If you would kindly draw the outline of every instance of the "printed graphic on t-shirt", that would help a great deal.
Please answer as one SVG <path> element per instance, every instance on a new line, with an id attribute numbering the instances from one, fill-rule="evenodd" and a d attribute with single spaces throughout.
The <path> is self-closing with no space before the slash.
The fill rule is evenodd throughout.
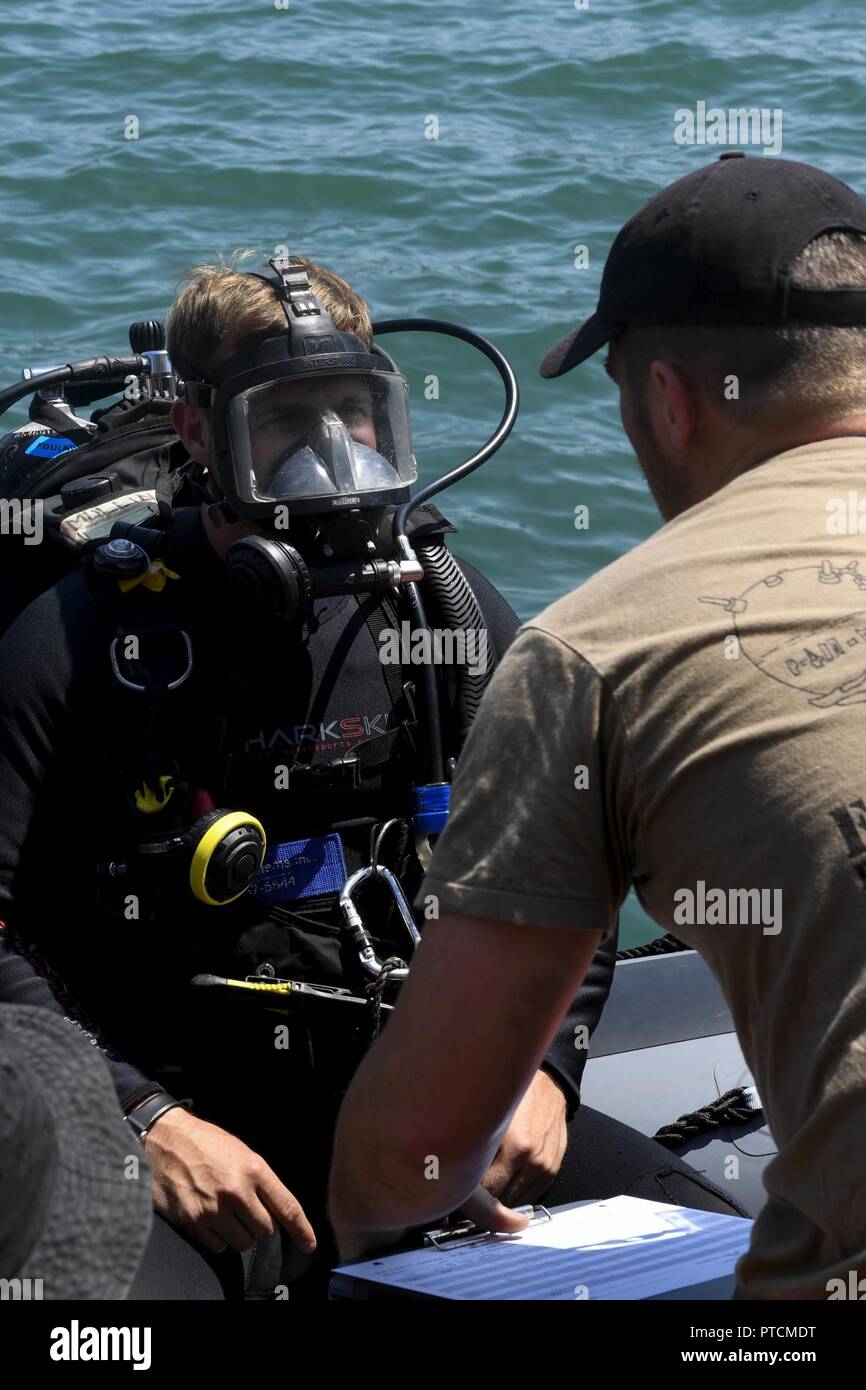
<path id="1" fill-rule="evenodd" d="M 866 889 L 866 804 L 861 796 L 848 801 L 837 803 L 828 812 L 845 844 L 850 865 L 862 888 Z"/>
<path id="2" fill-rule="evenodd" d="M 720 605 L 730 614 L 741 651 L 761 673 L 810 697 L 808 704 L 822 708 L 866 702 L 866 578 L 859 573 L 856 558 L 841 567 L 825 559 L 818 565 L 781 569 L 754 584 L 735 597 L 700 596 L 701 603 Z"/>

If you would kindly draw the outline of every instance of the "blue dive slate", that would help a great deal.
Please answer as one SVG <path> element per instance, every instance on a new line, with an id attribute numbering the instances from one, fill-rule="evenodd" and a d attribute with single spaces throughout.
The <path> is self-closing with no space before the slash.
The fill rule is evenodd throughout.
<path id="1" fill-rule="evenodd" d="M 261 867 L 249 890 L 250 894 L 264 902 L 273 904 L 330 893 L 339 893 L 348 876 L 342 843 L 338 833 L 281 843 L 267 851 Z"/>

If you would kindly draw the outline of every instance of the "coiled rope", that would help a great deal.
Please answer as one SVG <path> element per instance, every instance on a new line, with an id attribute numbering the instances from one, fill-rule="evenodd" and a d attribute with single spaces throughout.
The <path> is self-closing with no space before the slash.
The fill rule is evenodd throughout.
<path id="1" fill-rule="evenodd" d="M 636 959 L 692 949 L 669 933 L 668 933 L 643 945 L 620 951 L 616 955 L 616 961 Z"/>
<path id="2" fill-rule="evenodd" d="M 715 1101 L 694 1111 L 682 1115 L 673 1123 L 659 1129 L 653 1137 L 664 1147 L 673 1148 L 700 1134 L 714 1130 L 725 1124 L 742 1122 L 760 1113 L 750 1101 L 748 1088 L 739 1087 L 726 1092 Z"/>

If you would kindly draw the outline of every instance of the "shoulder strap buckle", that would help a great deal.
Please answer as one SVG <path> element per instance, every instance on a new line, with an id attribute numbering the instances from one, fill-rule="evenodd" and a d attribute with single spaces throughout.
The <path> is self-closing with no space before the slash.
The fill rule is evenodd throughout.
<path id="1" fill-rule="evenodd" d="M 361 783 L 361 762 L 353 752 L 321 763 L 315 764 L 296 763 L 289 767 L 289 785 L 294 785 L 296 777 L 300 777 L 307 791 L 324 790 L 357 790 Z"/>

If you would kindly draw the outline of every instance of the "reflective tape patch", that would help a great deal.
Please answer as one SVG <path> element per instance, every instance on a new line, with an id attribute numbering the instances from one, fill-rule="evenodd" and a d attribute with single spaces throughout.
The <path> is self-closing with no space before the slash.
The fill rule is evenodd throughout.
<path id="1" fill-rule="evenodd" d="M 76 448 L 75 443 L 66 437 L 54 435 L 50 436 L 44 435 L 35 439 L 25 450 L 26 455 L 41 458 L 51 458 Z"/>

